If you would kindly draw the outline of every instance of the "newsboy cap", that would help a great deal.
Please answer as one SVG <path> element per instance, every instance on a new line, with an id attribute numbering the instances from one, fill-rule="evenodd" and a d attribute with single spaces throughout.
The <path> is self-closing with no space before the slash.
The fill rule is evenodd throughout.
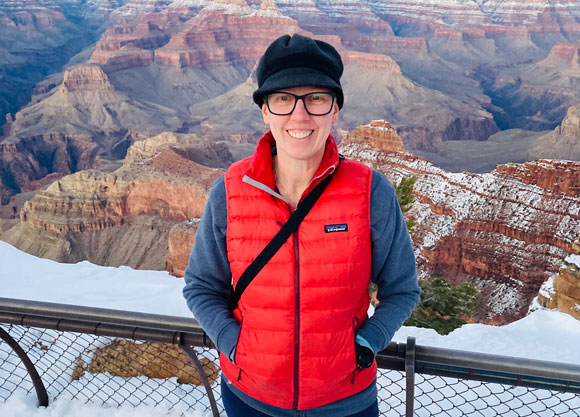
<path id="1" fill-rule="evenodd" d="M 340 78 L 343 72 L 343 65 L 340 55 L 333 46 L 325 42 L 301 35 L 295 34 L 291 36 L 284 35 L 272 42 L 259 61 L 257 72 L 258 89 L 253 93 L 253 99 L 256 104 L 261 107 L 264 101 L 264 96 L 268 93 L 282 89 L 303 86 L 310 86 L 328 88 L 336 93 L 338 107 L 342 108 L 344 98 L 340 82 Z"/>

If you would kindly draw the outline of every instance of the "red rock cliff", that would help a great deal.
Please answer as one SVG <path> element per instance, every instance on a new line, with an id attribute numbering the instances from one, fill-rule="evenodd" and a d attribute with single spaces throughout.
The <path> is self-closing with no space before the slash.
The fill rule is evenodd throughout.
<path id="1" fill-rule="evenodd" d="M 365 143 L 370 144 L 373 148 L 378 148 L 386 152 L 391 152 L 404 151 L 403 143 L 401 139 L 389 122 L 382 120 L 376 120 L 367 125 L 361 126 L 353 131 L 344 138 L 344 143 Z"/>
<path id="2" fill-rule="evenodd" d="M 580 176 L 580 162 L 560 162 L 540 161 L 519 165 L 499 166 L 497 170 L 488 174 L 450 173 L 438 168 L 424 159 L 406 152 L 385 151 L 370 145 L 372 138 L 366 143 L 345 141 L 341 146 L 341 152 L 346 156 L 364 161 L 379 169 L 392 181 L 412 175 L 418 176 L 414 191 L 416 201 L 408 216 L 419 224 L 412 236 L 420 269 L 425 276 L 440 275 L 455 282 L 471 280 L 479 283 L 484 302 L 481 319 L 496 323 L 510 321 L 524 316 L 532 299 L 548 276 L 558 270 L 561 260 L 570 250 L 580 228 L 580 201 L 578 197 L 577 180 Z M 379 128 L 376 137 L 382 136 Z"/>

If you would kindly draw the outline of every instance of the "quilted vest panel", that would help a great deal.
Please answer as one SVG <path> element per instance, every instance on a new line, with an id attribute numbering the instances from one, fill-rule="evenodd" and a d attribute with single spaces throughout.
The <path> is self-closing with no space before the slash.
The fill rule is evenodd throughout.
<path id="1" fill-rule="evenodd" d="M 357 393 L 369 386 L 376 376 L 376 364 L 367 370 L 357 371 L 354 348 L 355 331 L 366 321 L 369 302 L 368 287 L 371 269 L 370 212 L 371 169 L 360 163 L 344 159 L 329 185 L 299 227 L 250 284 L 243 294 L 234 315 L 242 324 L 233 364 L 225 355 L 220 355 L 221 367 L 227 378 L 241 390 L 254 398 L 275 406 L 302 410 L 321 406 Z M 225 175 L 228 220 L 227 225 L 227 247 L 234 285 L 247 267 L 269 242 L 291 215 L 291 208 L 282 200 L 243 180 L 251 165 L 251 157 L 232 165 Z"/>

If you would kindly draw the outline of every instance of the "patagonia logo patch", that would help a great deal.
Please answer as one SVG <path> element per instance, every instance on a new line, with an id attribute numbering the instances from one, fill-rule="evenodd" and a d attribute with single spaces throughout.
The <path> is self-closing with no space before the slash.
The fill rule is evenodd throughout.
<path id="1" fill-rule="evenodd" d="M 325 233 L 345 232 L 348 231 L 348 224 L 335 224 L 331 225 L 325 225 Z"/>

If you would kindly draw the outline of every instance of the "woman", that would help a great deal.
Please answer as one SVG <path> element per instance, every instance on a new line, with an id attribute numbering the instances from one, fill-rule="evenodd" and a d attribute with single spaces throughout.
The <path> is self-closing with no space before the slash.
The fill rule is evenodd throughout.
<path id="1" fill-rule="evenodd" d="M 260 141 L 253 156 L 233 164 L 213 186 L 198 231 L 185 278 L 184 296 L 195 317 L 220 351 L 222 398 L 228 416 L 378 416 L 375 355 L 385 347 L 419 300 L 414 256 L 409 236 L 392 186 L 381 174 L 358 162 L 340 158 L 331 131 L 344 100 L 340 79 L 344 67 L 338 52 L 327 43 L 296 34 L 282 36 L 270 45 L 259 62 L 257 72 L 258 88 L 252 95 L 270 129 Z M 298 228 L 246 288 L 232 314 L 228 308 L 228 300 L 241 275 L 286 222 L 305 197 L 330 175 L 331 180 Z M 379 304 L 372 318 L 367 317 L 369 302 L 368 286 L 370 281 L 377 283 Z"/>

